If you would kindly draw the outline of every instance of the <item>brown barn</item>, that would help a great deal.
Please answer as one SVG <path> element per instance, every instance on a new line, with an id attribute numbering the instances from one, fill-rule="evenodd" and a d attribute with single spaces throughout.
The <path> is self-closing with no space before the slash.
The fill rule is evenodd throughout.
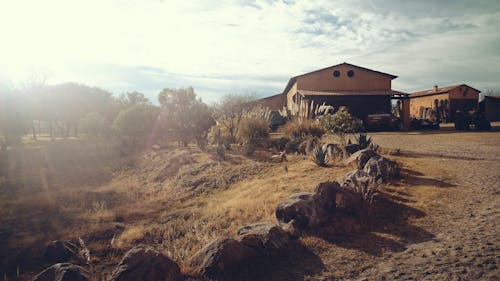
<path id="1" fill-rule="evenodd" d="M 256 104 L 263 106 L 264 108 L 268 108 L 270 110 L 282 110 L 285 105 L 285 100 L 282 94 L 279 94 L 267 97 L 257 100 Z"/>
<path id="2" fill-rule="evenodd" d="M 434 86 L 434 88 L 429 90 L 417 92 L 410 94 L 410 113 L 411 117 L 420 118 L 425 108 L 432 108 L 436 110 L 440 116 L 442 120 L 446 122 L 453 121 L 454 115 L 457 110 L 466 111 L 477 109 L 479 95 L 480 91 L 465 84 L 442 87 Z"/>
<path id="3" fill-rule="evenodd" d="M 483 101 L 480 102 L 480 110 L 486 113 L 486 118 L 490 121 L 500 121 L 500 96 L 485 96 Z"/>
<path id="4" fill-rule="evenodd" d="M 324 103 L 335 108 L 342 106 L 348 107 L 351 113 L 359 118 L 364 119 L 368 114 L 383 113 L 391 113 L 391 98 L 396 95 L 400 96 L 405 94 L 391 90 L 391 83 L 397 76 L 377 71 L 346 63 L 343 63 L 289 78 L 290 79 L 284 90 L 283 94 L 286 99 L 286 106 L 291 115 L 306 118 L 312 117 L 315 107 Z"/>

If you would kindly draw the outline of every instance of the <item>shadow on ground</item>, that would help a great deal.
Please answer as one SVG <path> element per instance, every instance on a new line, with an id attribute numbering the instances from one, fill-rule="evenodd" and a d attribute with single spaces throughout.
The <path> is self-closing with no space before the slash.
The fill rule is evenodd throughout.
<path id="1" fill-rule="evenodd" d="M 310 235 L 318 237 L 324 240 L 344 248 L 353 249 L 375 256 L 381 256 L 385 252 L 400 252 L 405 250 L 407 244 L 419 243 L 432 239 L 434 235 L 422 228 L 407 223 L 409 218 L 419 218 L 425 216 L 425 213 L 419 210 L 401 203 L 401 201 L 411 201 L 405 198 L 382 192 L 382 196 L 374 204 L 374 208 L 368 208 L 365 212 L 356 214 L 349 214 L 339 213 L 323 227 L 309 233 Z"/>

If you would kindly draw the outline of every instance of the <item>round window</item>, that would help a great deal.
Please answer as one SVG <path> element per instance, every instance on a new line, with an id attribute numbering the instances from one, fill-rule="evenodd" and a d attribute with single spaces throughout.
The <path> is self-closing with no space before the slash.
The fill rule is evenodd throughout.
<path id="1" fill-rule="evenodd" d="M 354 75 L 354 71 L 353 70 L 349 70 L 347 73 L 348 77 L 353 77 Z"/>
<path id="2" fill-rule="evenodd" d="M 339 77 L 340 75 L 340 71 L 336 70 L 333 72 L 333 76 L 335 77 Z"/>

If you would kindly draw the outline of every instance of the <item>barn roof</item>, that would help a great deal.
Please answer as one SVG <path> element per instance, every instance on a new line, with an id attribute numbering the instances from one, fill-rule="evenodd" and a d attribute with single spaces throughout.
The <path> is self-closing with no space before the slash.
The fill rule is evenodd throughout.
<path id="1" fill-rule="evenodd" d="M 325 70 L 331 68 L 337 67 L 343 65 L 345 65 L 373 72 L 380 74 L 385 75 L 391 78 L 391 80 L 397 78 L 398 76 L 370 69 L 355 65 L 344 62 L 345 63 L 342 63 L 330 66 L 320 69 L 306 73 L 291 77 L 288 82 L 283 93 L 287 93 L 289 90 L 293 85 L 298 77 L 299 77 L 311 74 Z"/>
<path id="2" fill-rule="evenodd" d="M 454 85 L 442 87 L 435 89 L 433 87 L 433 89 L 416 92 L 410 94 L 410 97 L 416 97 L 432 95 L 441 94 L 446 93 L 459 87 L 464 86 L 468 87 L 479 92 L 481 92 L 480 91 L 476 89 L 465 84 L 457 84 L 459 85 Z"/>

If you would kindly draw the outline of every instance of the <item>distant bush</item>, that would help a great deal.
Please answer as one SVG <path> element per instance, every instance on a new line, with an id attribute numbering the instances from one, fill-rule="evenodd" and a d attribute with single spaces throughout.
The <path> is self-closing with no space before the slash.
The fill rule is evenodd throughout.
<path id="1" fill-rule="evenodd" d="M 257 140 L 267 139 L 269 136 L 269 126 L 268 121 L 261 118 L 253 117 L 248 117 L 250 118 L 245 118 L 241 120 L 240 127 L 238 131 L 238 137 L 243 141 L 249 143 L 253 142 Z"/>
<path id="2" fill-rule="evenodd" d="M 152 130 L 155 122 L 158 116 L 158 108 L 154 106 L 145 104 L 138 104 L 136 105 L 121 111 L 120 112 L 114 121 L 113 128 L 118 135 L 125 137 L 127 137 L 136 142 L 138 142 L 142 139 L 145 139 L 153 133 Z"/>
<path id="3" fill-rule="evenodd" d="M 321 138 L 325 133 L 325 129 L 315 120 L 311 120 L 308 119 L 300 121 L 296 120 L 288 123 L 284 126 L 284 130 L 285 134 L 293 138 L 312 136 L 314 137 Z"/>
<path id="4" fill-rule="evenodd" d="M 89 113 L 84 117 L 80 120 L 80 131 L 84 133 L 86 133 L 93 136 L 104 135 L 107 133 L 108 129 L 108 125 L 106 120 L 103 116 L 96 112 L 92 112 L 90 113 Z"/>

